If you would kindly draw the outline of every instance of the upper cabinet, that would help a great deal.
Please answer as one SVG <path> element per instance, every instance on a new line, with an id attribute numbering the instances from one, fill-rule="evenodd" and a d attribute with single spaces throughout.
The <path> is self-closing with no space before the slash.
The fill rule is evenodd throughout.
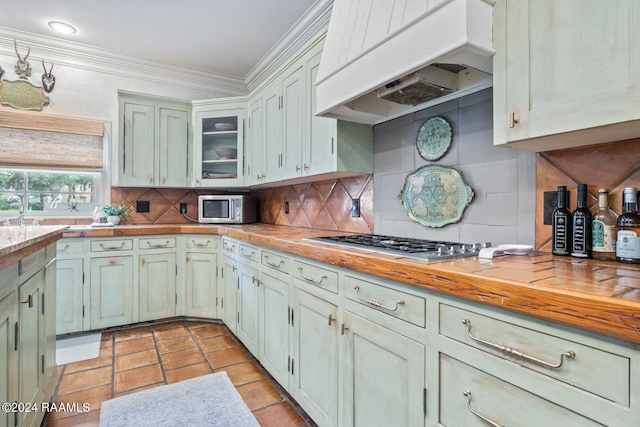
<path id="1" fill-rule="evenodd" d="M 503 144 L 533 151 L 545 151 L 636 138 L 640 135 L 640 57 L 637 53 L 640 33 L 640 11 L 635 0 L 617 0 L 613 3 L 594 0 L 522 0 L 516 1 L 498 0 L 494 8 L 494 119 L 495 145 Z"/>
<path id="2" fill-rule="evenodd" d="M 194 137 L 194 186 L 209 188 L 243 186 L 243 178 L 244 129 L 247 103 L 245 97 L 237 97 L 206 101 L 193 101 L 193 113 L 195 126 Z"/>
<path id="3" fill-rule="evenodd" d="M 190 103 L 185 101 L 176 101 L 124 92 L 119 92 L 120 121 L 118 171 L 118 185 L 126 186 L 186 187 L 188 182 L 189 142 L 188 130 L 189 126 Z"/>
<path id="4" fill-rule="evenodd" d="M 371 126 L 315 116 L 317 101 L 315 84 L 324 42 L 324 34 L 321 34 L 302 50 L 287 64 L 275 73 L 267 83 L 250 95 L 249 104 L 248 140 L 245 152 L 245 184 L 251 186 L 262 186 L 304 182 L 316 179 L 324 179 L 373 173 L 373 130 Z"/>

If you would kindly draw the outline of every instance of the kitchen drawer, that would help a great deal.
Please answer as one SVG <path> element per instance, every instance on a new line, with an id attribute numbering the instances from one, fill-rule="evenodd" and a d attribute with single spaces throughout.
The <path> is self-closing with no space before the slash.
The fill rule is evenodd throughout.
<path id="1" fill-rule="evenodd" d="M 264 265 L 286 274 L 289 274 L 290 270 L 290 258 L 283 256 L 279 255 L 275 253 L 263 250 L 262 253 L 261 263 Z"/>
<path id="2" fill-rule="evenodd" d="M 84 253 L 84 241 L 66 241 L 64 238 L 56 242 L 57 254 L 58 256 L 63 257 L 69 255 L 75 255 Z"/>
<path id="3" fill-rule="evenodd" d="M 578 388 L 626 406 L 630 406 L 630 358 L 615 353 L 615 348 L 608 351 L 579 343 L 577 335 L 574 340 L 545 333 L 526 327 L 441 303 L 440 308 L 440 334 L 454 340 L 490 353 L 574 386 Z M 527 355 L 554 366 L 548 366 L 529 359 Z M 572 352 L 575 357 L 564 357 L 560 355 Z"/>
<path id="4" fill-rule="evenodd" d="M 133 250 L 133 239 L 113 239 L 111 240 L 96 240 L 90 242 L 90 247 L 91 252 L 101 252 L 118 251 Z"/>
<path id="5" fill-rule="evenodd" d="M 204 237 L 200 236 L 186 236 L 185 239 L 185 247 L 192 249 L 205 249 L 214 250 L 218 248 L 219 243 L 218 241 L 219 239 L 215 237 L 209 236 Z"/>
<path id="6" fill-rule="evenodd" d="M 346 298 L 359 303 L 376 310 L 403 320 L 421 327 L 425 327 L 426 321 L 426 302 L 425 298 L 390 288 L 371 282 L 346 275 L 345 278 L 345 294 Z"/>
<path id="7" fill-rule="evenodd" d="M 241 243 L 239 245 L 239 254 L 242 259 L 248 260 L 258 263 L 260 260 L 260 251 L 258 248 Z"/>
<path id="8" fill-rule="evenodd" d="M 164 237 L 144 238 L 140 238 L 138 244 L 138 248 L 142 250 L 145 249 L 157 249 L 176 248 L 176 237 L 172 236 L 173 237 Z"/>
<path id="9" fill-rule="evenodd" d="M 293 267 L 292 276 L 302 281 L 327 290 L 337 294 L 338 290 L 338 273 L 334 271 L 314 265 L 296 260 L 293 261 Z"/>
<path id="10" fill-rule="evenodd" d="M 46 255 L 46 248 L 42 248 L 33 253 L 28 255 L 20 260 L 18 263 L 18 272 L 19 276 L 25 275 L 29 273 L 33 272 L 40 268 L 44 266 Z"/>
<path id="11" fill-rule="evenodd" d="M 448 427 L 485 427 L 489 425 L 516 427 L 545 426 L 584 427 L 594 427 L 603 425 L 495 377 L 444 354 L 440 354 L 440 401 L 439 426 Z M 482 420 L 481 415 L 496 424 L 491 424 Z"/>
<path id="12" fill-rule="evenodd" d="M 227 238 L 223 238 L 222 241 L 222 246 L 224 251 L 231 254 L 238 254 L 239 243 L 235 240 Z"/>

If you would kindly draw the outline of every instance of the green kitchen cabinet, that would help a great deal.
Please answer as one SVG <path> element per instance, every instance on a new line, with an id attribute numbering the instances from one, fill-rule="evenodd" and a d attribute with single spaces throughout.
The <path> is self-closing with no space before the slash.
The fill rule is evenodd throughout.
<path id="1" fill-rule="evenodd" d="M 424 401 L 425 379 L 425 345 L 345 310 L 343 318 L 345 346 L 343 354 L 340 358 L 341 382 L 342 426 L 379 426 L 416 427 L 425 425 Z"/>
<path id="2" fill-rule="evenodd" d="M 9 294 L 4 294 L 0 299 L 0 402 L 18 402 L 18 386 L 19 382 L 18 369 L 18 349 L 16 343 L 16 325 L 18 325 L 18 308 L 17 291 L 11 290 Z M 19 414 L 6 411 L 0 412 L 0 426 L 6 427 L 15 425 L 15 418 Z M 9 275 L 9 268 L 0 271 L 0 275 Z M 4 286 L 3 279 L 0 279 L 0 288 Z"/>
<path id="3" fill-rule="evenodd" d="M 237 295 L 239 286 L 238 283 L 238 261 L 232 257 L 224 255 L 223 260 L 223 267 L 222 271 L 223 285 L 218 288 L 219 301 L 220 305 L 220 316 L 224 323 L 233 333 L 237 335 Z"/>
<path id="4" fill-rule="evenodd" d="M 281 87 L 282 105 L 281 111 L 282 115 L 281 154 L 281 179 L 289 179 L 302 176 L 308 165 L 303 162 L 304 118 L 305 87 L 304 70 L 302 63 L 295 63 L 287 71 L 283 78 Z"/>
<path id="5" fill-rule="evenodd" d="M 221 289 L 223 285 L 217 280 L 222 267 L 219 263 L 220 258 L 219 252 L 221 245 L 221 237 L 214 235 L 185 235 L 183 239 L 185 251 L 184 258 L 184 287 L 185 315 L 207 318 L 222 318 L 221 302 Z"/>
<path id="6" fill-rule="evenodd" d="M 18 319 L 19 324 L 18 343 L 18 356 L 19 393 L 18 402 L 40 402 L 45 393 L 44 357 L 45 345 L 45 319 L 43 301 L 46 283 L 44 269 L 40 269 L 28 279 L 18 287 L 19 312 Z M 18 414 L 18 425 L 23 426 L 29 426 L 34 424 L 38 415 L 37 411 L 25 411 Z"/>
<path id="7" fill-rule="evenodd" d="M 97 329 L 133 323 L 133 255 L 111 256 L 91 258 L 90 263 L 91 313 L 91 329 Z"/>
<path id="8" fill-rule="evenodd" d="M 119 92 L 119 104 L 121 117 L 118 174 L 118 185 L 126 186 L 186 187 L 188 182 L 190 152 L 190 143 L 188 134 L 190 109 L 189 103 L 180 101 L 123 92 Z"/>
<path id="9" fill-rule="evenodd" d="M 238 280 L 239 286 L 237 296 L 237 320 L 236 335 L 253 355 L 258 355 L 259 335 L 259 313 L 260 293 L 259 295 L 260 279 L 258 269 L 253 266 L 240 262 L 238 265 Z"/>
<path id="10" fill-rule="evenodd" d="M 56 316 L 56 334 L 64 334 L 83 331 L 83 312 L 84 261 L 82 257 L 73 259 L 58 259 L 57 264 Z"/>
<path id="11" fill-rule="evenodd" d="M 281 79 L 278 77 L 263 89 L 264 111 L 262 146 L 260 150 L 264 159 L 264 172 L 261 176 L 261 184 L 267 182 L 276 182 L 282 180 L 282 110 Z M 254 133 L 258 132 L 256 123 Z"/>
<path id="12" fill-rule="evenodd" d="M 56 357 L 56 341 L 57 329 L 56 325 L 57 313 L 57 271 L 56 248 L 56 244 L 52 244 L 46 247 L 46 263 L 44 267 L 45 283 L 44 288 L 43 305 L 42 309 L 44 316 L 44 372 L 45 396 L 53 395 L 56 385 L 55 381 L 57 372 Z"/>
<path id="13" fill-rule="evenodd" d="M 338 374 L 339 370 L 338 345 L 339 332 L 337 323 L 338 307 L 316 296 L 293 286 L 292 291 L 292 353 L 289 369 L 291 375 L 290 392 L 294 397 L 317 424 L 323 426 L 338 426 Z"/>
<path id="14" fill-rule="evenodd" d="M 260 314 L 259 321 L 260 333 L 258 357 L 261 363 L 284 389 L 289 389 L 289 366 L 290 330 L 289 326 L 290 300 L 290 284 L 274 273 L 263 270 L 260 274 Z"/>
<path id="15" fill-rule="evenodd" d="M 194 187 L 213 188 L 235 186 L 240 187 L 244 185 L 244 171 L 243 167 L 244 155 L 244 137 L 247 106 L 246 97 L 237 97 L 206 101 L 193 101 L 194 129 Z"/>
<path id="16" fill-rule="evenodd" d="M 245 143 L 245 171 L 244 184 L 248 186 L 260 184 L 265 178 L 266 157 L 264 155 L 264 151 L 266 147 L 262 140 L 265 136 L 263 131 L 265 110 L 262 92 L 254 95 L 248 102 L 248 116 L 247 137 Z"/>
<path id="17" fill-rule="evenodd" d="M 139 321 L 146 321 L 172 317 L 176 316 L 176 306 L 177 302 L 176 285 L 177 270 L 176 263 L 176 255 L 174 251 L 169 253 L 148 253 L 139 255 L 139 263 L 138 267 L 139 275 L 138 280 L 139 300 Z"/>

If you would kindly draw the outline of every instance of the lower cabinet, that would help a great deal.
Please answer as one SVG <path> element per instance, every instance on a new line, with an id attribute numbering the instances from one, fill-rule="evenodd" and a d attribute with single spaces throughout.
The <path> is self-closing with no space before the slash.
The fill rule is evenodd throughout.
<path id="1" fill-rule="evenodd" d="M 344 332 L 344 349 L 340 358 L 341 366 L 342 426 L 425 426 L 424 388 L 425 370 L 425 345 L 417 342 L 366 319 L 346 311 L 343 316 Z M 452 424 L 462 426 L 468 424 Z"/>
<path id="2" fill-rule="evenodd" d="M 139 256 L 139 275 L 138 279 L 139 301 L 139 321 L 146 321 L 170 317 L 174 317 L 176 313 L 177 296 L 176 291 L 176 278 L 177 274 L 176 259 L 176 255 L 174 251 L 171 253 L 162 253 L 144 254 Z"/>
<path id="3" fill-rule="evenodd" d="M 239 263 L 238 268 L 238 275 L 239 287 L 237 295 L 237 309 L 238 313 L 237 318 L 236 334 L 243 343 L 254 355 L 258 355 L 259 313 L 259 291 L 260 281 L 258 269 L 243 263 Z"/>
<path id="4" fill-rule="evenodd" d="M 18 402 L 18 387 L 19 379 L 17 365 L 18 348 L 15 334 L 18 323 L 18 307 L 17 292 L 12 290 L 11 292 L 0 299 L 0 402 Z M 14 413 L 3 410 L 0 414 L 0 426 L 14 426 L 17 420 L 18 412 Z M 8 274 L 8 272 L 2 270 L 0 274 Z M 5 286 L 5 284 L 0 284 L 0 287 Z M 12 284 L 6 284 L 7 287 Z"/>
<path id="5" fill-rule="evenodd" d="M 84 260 L 81 258 L 77 259 L 59 259 L 57 262 L 57 278 L 56 323 L 56 334 L 62 334 L 83 331 L 83 313 L 84 315 L 83 302 L 84 268 Z"/>
<path id="6" fill-rule="evenodd" d="M 187 252 L 185 256 L 185 314 L 189 316 L 209 318 L 221 317 L 217 312 L 216 302 L 217 296 L 217 286 L 218 256 L 214 253 L 209 253 Z"/>
<path id="7" fill-rule="evenodd" d="M 91 313 L 91 329 L 97 329 L 133 323 L 133 256 L 111 256 L 102 258 L 91 258 L 90 263 Z"/>
<path id="8" fill-rule="evenodd" d="M 56 385 L 55 382 L 57 372 L 56 357 L 56 343 L 57 293 L 57 271 L 56 251 L 54 245 L 50 245 L 46 248 L 47 260 L 44 268 L 45 280 L 43 303 L 44 319 L 44 372 L 46 388 L 45 391 L 45 396 L 53 395 L 54 390 Z"/>
<path id="9" fill-rule="evenodd" d="M 338 312 L 338 307 L 298 288 L 292 287 L 292 355 L 290 365 L 291 382 L 290 391 L 293 396 L 317 424 L 321 426 L 336 426 L 338 419 L 338 342 L 339 334 L 337 322 Z"/>
<path id="10" fill-rule="evenodd" d="M 228 328 L 235 334 L 237 322 L 237 293 L 239 288 L 238 279 L 238 261 L 228 256 L 224 256 L 222 269 L 223 283 L 218 289 L 220 309 L 220 317 Z"/>

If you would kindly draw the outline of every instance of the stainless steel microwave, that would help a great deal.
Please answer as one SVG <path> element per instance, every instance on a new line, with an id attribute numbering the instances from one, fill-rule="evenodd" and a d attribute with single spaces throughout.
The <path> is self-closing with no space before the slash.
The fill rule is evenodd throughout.
<path id="1" fill-rule="evenodd" d="M 257 221 L 257 204 L 255 199 L 247 195 L 201 195 L 198 199 L 198 221 L 201 223 L 234 223 L 238 224 L 245 223 L 252 223 Z"/>

